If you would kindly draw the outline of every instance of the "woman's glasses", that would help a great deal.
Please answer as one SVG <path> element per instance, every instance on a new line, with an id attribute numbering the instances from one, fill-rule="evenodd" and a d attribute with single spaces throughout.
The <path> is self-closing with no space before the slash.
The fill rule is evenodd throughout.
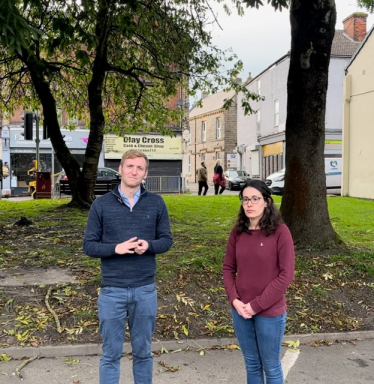
<path id="1" fill-rule="evenodd" d="M 258 204 L 259 202 L 262 198 L 262 197 L 253 196 L 252 198 L 244 197 L 240 199 L 242 203 L 242 205 L 247 205 L 250 201 L 253 204 Z"/>

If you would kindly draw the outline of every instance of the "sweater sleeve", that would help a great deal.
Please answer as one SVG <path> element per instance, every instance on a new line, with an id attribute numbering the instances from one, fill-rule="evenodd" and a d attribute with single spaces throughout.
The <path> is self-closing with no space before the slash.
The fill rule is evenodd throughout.
<path id="1" fill-rule="evenodd" d="M 225 289 L 230 302 L 231 303 L 237 298 L 239 298 L 239 295 L 237 291 L 236 284 L 237 265 L 236 260 L 236 240 L 237 235 L 235 229 L 233 229 L 230 234 L 227 246 L 222 270 Z"/>
<path id="2" fill-rule="evenodd" d="M 91 206 L 89 213 L 84 236 L 83 245 L 83 249 L 85 254 L 92 257 L 99 258 L 111 257 L 111 256 L 115 255 L 115 249 L 117 244 L 112 244 L 102 243 L 103 228 L 102 217 L 99 211 L 103 208 L 98 204 L 98 200 L 95 200 Z"/>
<path id="3" fill-rule="evenodd" d="M 172 244 L 172 237 L 168 212 L 164 201 L 160 196 L 160 198 L 157 227 L 156 230 L 156 239 L 149 241 L 149 246 L 148 251 L 157 254 L 165 253 L 171 248 Z"/>
<path id="4" fill-rule="evenodd" d="M 281 299 L 294 277 L 295 262 L 294 255 L 294 246 L 290 231 L 286 225 L 281 225 L 277 242 L 278 263 L 279 267 L 279 273 L 277 277 L 267 285 L 262 294 L 258 296 L 250 302 L 251 306 L 255 313 L 259 313 L 264 310 L 265 310 Z"/>

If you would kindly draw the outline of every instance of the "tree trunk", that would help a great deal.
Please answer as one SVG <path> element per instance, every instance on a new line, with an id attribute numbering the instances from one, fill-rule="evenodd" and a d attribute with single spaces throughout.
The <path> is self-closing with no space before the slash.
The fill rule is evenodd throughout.
<path id="1" fill-rule="evenodd" d="M 72 193 L 72 199 L 69 205 L 87 208 L 90 206 L 91 201 L 88 201 L 83 198 L 81 192 L 83 185 L 79 164 L 65 144 L 60 128 L 57 115 L 56 104 L 54 97 L 51 91 L 50 86 L 44 79 L 44 75 L 42 70 L 42 66 L 38 66 L 38 60 L 29 53 L 31 52 L 25 52 L 23 56 L 28 58 L 24 61 L 29 69 L 32 81 L 43 108 L 44 122 L 48 127 L 48 131 L 53 148 L 57 158 L 61 164 L 67 175 Z"/>
<path id="2" fill-rule="evenodd" d="M 281 211 L 284 219 L 291 231 L 296 245 L 300 247 L 313 246 L 327 246 L 338 242 L 338 237 L 332 227 L 329 216 L 326 195 L 326 182 L 324 165 L 325 121 L 326 96 L 328 84 L 328 71 L 332 43 L 335 31 L 336 15 L 335 1 L 305 0 L 292 0 L 290 13 L 291 27 L 291 54 L 287 88 L 288 92 L 287 118 L 286 125 L 286 159 L 285 192 L 282 200 Z"/>
<path id="3" fill-rule="evenodd" d="M 90 132 L 83 165 L 83 180 L 86 187 L 83 191 L 86 200 L 91 202 L 95 198 L 94 193 L 99 157 L 102 150 L 104 136 L 105 120 L 103 112 L 103 85 L 105 77 L 107 65 L 108 45 L 108 40 L 111 23 L 111 10 L 113 6 L 111 1 L 101 4 L 101 8 L 98 12 L 96 27 L 96 35 L 98 42 L 95 52 L 95 58 L 93 64 L 91 81 L 88 86 L 88 100 L 90 116 Z"/>

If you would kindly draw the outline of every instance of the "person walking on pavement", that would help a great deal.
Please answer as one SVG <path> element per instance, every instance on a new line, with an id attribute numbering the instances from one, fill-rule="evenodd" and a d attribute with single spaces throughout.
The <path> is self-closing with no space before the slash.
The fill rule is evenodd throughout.
<path id="1" fill-rule="evenodd" d="M 216 164 L 214 168 L 214 175 L 213 180 L 215 192 L 215 195 L 221 194 L 224 192 L 226 185 L 226 181 L 223 172 L 223 168 L 222 168 L 220 160 L 217 160 Z"/>
<path id="2" fill-rule="evenodd" d="M 141 186 L 142 180 L 146 178 L 149 164 L 148 158 L 143 152 L 131 149 L 123 154 L 119 168 L 121 183 L 114 190 L 95 200 L 90 209 L 84 236 L 83 248 L 86 255 L 101 259 L 101 288 L 98 299 L 99 328 L 103 341 L 103 351 L 100 361 L 100 384 L 118 384 L 120 376 L 120 362 L 123 352 L 127 317 L 128 320 L 133 359 L 134 384 L 152 384 L 153 362 L 151 347 L 152 336 L 155 326 L 157 307 L 157 294 L 155 284 L 156 262 L 156 254 L 167 252 L 173 243 L 167 208 L 161 196 L 148 192 Z"/>
<path id="3" fill-rule="evenodd" d="M 202 195 L 201 194 L 204 187 L 204 191 L 203 195 L 205 196 L 206 195 L 209 188 L 208 184 L 207 183 L 208 176 L 207 173 L 207 169 L 204 162 L 205 161 L 201 162 L 201 167 L 196 171 L 197 175 L 198 187 L 198 195 Z"/>
<path id="4" fill-rule="evenodd" d="M 222 270 L 225 289 L 232 307 L 232 315 L 235 333 L 244 358 L 247 378 L 247 384 L 283 384 L 284 380 L 281 364 L 281 347 L 286 324 L 286 306 L 285 291 L 294 278 L 294 245 L 289 229 L 282 221 L 281 215 L 275 206 L 269 189 L 262 180 L 249 180 L 242 188 L 239 194 L 241 202 L 237 222 L 230 234 Z M 266 378 L 264 382 L 264 373 Z"/>

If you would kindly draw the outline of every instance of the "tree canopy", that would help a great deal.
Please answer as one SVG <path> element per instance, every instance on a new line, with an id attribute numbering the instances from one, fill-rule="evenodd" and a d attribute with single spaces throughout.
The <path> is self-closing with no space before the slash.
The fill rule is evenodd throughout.
<path id="1" fill-rule="evenodd" d="M 192 95 L 199 89 L 222 90 L 241 87 L 235 80 L 243 65 L 238 60 L 226 75 L 222 72 L 222 60 L 234 60 L 235 56 L 222 51 L 212 44 L 211 35 L 206 26 L 212 11 L 208 2 L 204 0 L 41 0 L 0 0 L 1 19 L 0 52 L 0 88 L 1 92 L 0 109 L 11 112 L 15 107 L 21 105 L 32 110 L 42 107 L 44 117 L 56 155 L 67 174 L 73 193 L 73 199 L 81 204 L 92 202 L 98 160 L 102 145 L 104 133 L 109 131 L 122 135 L 126 132 L 149 131 L 170 132 L 170 122 L 179 120 L 182 110 L 167 108 L 166 101 L 182 87 Z M 82 175 L 77 163 L 63 141 L 56 110 L 57 105 L 70 115 L 87 121 L 90 131 Z M 242 104 L 251 113 L 249 99 L 258 97 L 241 88 L 248 98 Z"/>

